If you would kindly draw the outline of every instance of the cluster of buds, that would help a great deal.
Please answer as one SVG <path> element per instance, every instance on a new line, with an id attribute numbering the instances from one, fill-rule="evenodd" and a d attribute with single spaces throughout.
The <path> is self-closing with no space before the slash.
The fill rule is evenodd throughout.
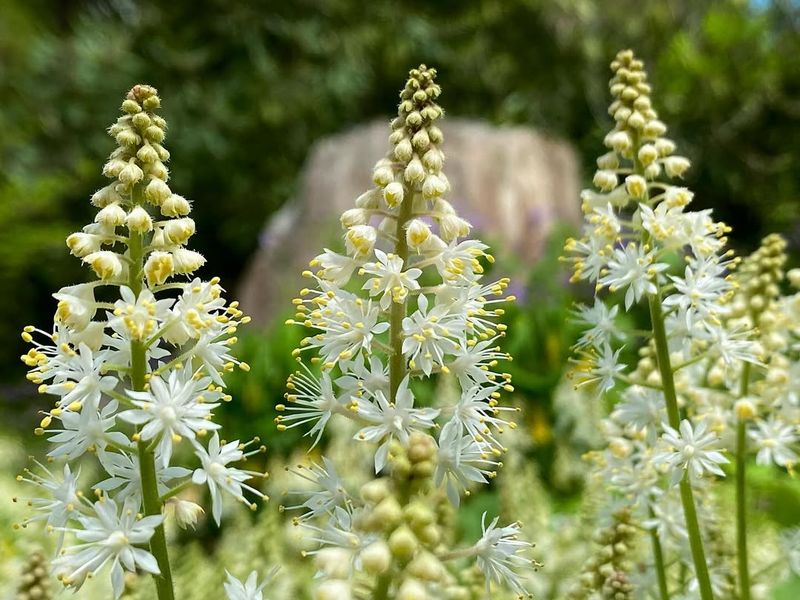
<path id="1" fill-rule="evenodd" d="M 49 600 L 53 597 L 50 586 L 50 581 L 46 558 L 42 553 L 37 551 L 31 555 L 25 565 L 20 584 L 17 591 L 16 600 Z"/>
<path id="2" fill-rule="evenodd" d="M 614 512 L 611 525 L 595 532 L 594 540 L 598 547 L 593 555 L 585 565 L 578 584 L 569 596 L 571 600 L 632 600 L 634 596 L 634 588 L 629 576 L 633 566 L 630 556 L 636 533 L 636 528 L 632 521 L 629 509 L 623 508 Z"/>
<path id="3" fill-rule="evenodd" d="M 233 466 L 248 456 L 264 451 L 263 446 L 221 441 L 212 411 L 229 398 L 222 375 L 236 368 L 249 369 L 230 354 L 238 326 L 249 321 L 235 302 L 226 303 L 218 278 L 204 280 L 191 276 L 204 262 L 202 255 L 184 247 L 195 231 L 188 201 L 170 190 L 165 162 L 170 155 L 163 145 L 167 123 L 157 113 L 161 102 L 154 87 L 137 84 L 122 102 L 122 115 L 108 131 L 118 144 L 102 172 L 112 181 L 92 196 L 91 202 L 99 209 L 93 223 L 66 238 L 70 251 L 93 269 L 97 280 L 60 289 L 54 296 L 58 302 L 52 332 L 26 326 L 22 338 L 33 346 L 21 359 L 29 368 L 28 379 L 39 386 L 39 392 L 54 398 L 54 406 L 45 412 L 36 433 L 48 437 L 50 467 L 40 464 L 18 478 L 38 487 L 43 495 L 24 499 L 37 511 L 22 525 L 41 520 L 58 538 L 54 572 L 65 586 L 77 589 L 99 569 L 110 564 L 114 598 L 119 598 L 124 588 L 124 573 L 140 570 L 155 575 L 159 599 L 173 598 L 163 521 L 169 515 L 181 526 L 193 525 L 203 509 L 179 495 L 193 484 L 207 486 L 211 496 L 213 518 L 220 523 L 223 492 L 251 507 L 256 506 L 245 495 L 265 497 L 247 481 L 261 474 Z M 89 485 L 76 465 L 84 456 L 92 456 L 101 479 Z M 187 467 L 175 462 L 188 456 Z M 65 537 L 80 541 L 65 545 Z"/>
<path id="4" fill-rule="evenodd" d="M 387 546 L 386 570 L 371 568 L 375 577 L 368 585 L 375 598 L 440 598 L 445 574 L 437 565 L 472 557 L 482 573 L 486 589 L 503 585 L 525 596 L 524 576 L 536 564 L 522 554 L 530 545 L 518 539 L 518 524 L 498 528 L 496 520 L 486 525 L 483 538 L 472 547 L 452 553 L 424 505 L 430 494 L 443 493 L 457 507 L 462 493 L 493 478 L 505 450 L 499 435 L 515 425 L 503 416 L 514 409 L 500 405 L 501 392 L 512 391 L 509 375 L 499 370 L 500 361 L 511 358 L 497 346 L 507 327 L 497 321 L 503 314 L 508 279 L 482 283 L 485 265 L 493 260 L 484 243 L 463 238 L 471 229 L 445 198 L 451 187 L 443 171 L 442 134 L 436 123 L 442 115 L 435 70 L 422 66 L 412 71 L 400 98 L 398 116 L 391 122 L 390 151 L 373 169 L 374 187 L 356 200 L 356 206 L 342 214 L 346 254 L 326 250 L 314 259 L 304 275 L 314 282 L 295 299 L 296 316 L 288 322 L 314 330 L 294 353 L 302 368 L 288 380 L 287 403 L 278 405 L 278 429 L 307 425 L 317 444 L 331 418 L 349 419 L 357 428 L 355 441 L 372 445 L 374 474 L 392 473 L 397 518 L 381 525 L 392 528 L 380 543 Z M 297 521 L 314 530 L 323 549 L 332 546 L 345 550 L 350 571 L 361 569 L 364 551 L 376 538 L 363 514 L 389 505 L 382 500 L 373 507 L 352 502 L 331 470 L 333 462 L 325 458 L 324 465 L 312 467 L 323 490 L 329 490 L 326 501 L 305 502 L 308 517 Z M 441 397 L 426 406 L 417 382 L 440 375 L 454 378 L 460 388 L 451 402 Z M 324 568 L 320 596 L 327 585 L 345 586 Z M 387 483 L 378 478 L 374 486 L 383 489 Z M 408 514 L 426 514 L 422 522 Z M 423 528 L 415 531 L 413 519 Z"/>

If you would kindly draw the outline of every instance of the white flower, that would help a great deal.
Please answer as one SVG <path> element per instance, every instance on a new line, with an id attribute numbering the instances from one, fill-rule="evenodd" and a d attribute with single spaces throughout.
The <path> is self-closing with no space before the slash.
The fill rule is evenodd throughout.
<path id="1" fill-rule="evenodd" d="M 352 404 L 351 399 L 352 395 L 347 392 L 337 397 L 334 391 L 332 382 L 328 372 L 322 371 L 319 381 L 314 377 L 305 365 L 301 363 L 306 372 L 297 372 L 289 377 L 287 384 L 289 391 L 284 395 L 289 404 L 285 405 L 280 404 L 275 408 L 280 412 L 286 412 L 290 414 L 282 414 L 275 418 L 280 430 L 286 429 L 309 423 L 314 424 L 304 435 L 312 436 L 316 434 L 312 448 L 318 443 L 329 420 L 333 414 L 341 414 L 349 417 Z"/>
<path id="2" fill-rule="evenodd" d="M 687 328 L 692 328 L 696 321 L 707 321 L 713 324 L 722 310 L 721 302 L 725 293 L 733 286 L 725 277 L 724 269 L 713 260 L 698 261 L 696 269 L 688 265 L 685 269 L 684 277 L 670 276 L 675 285 L 676 292 L 665 298 L 663 302 L 664 307 L 669 308 L 674 306 L 679 308 L 686 317 Z"/>
<path id="3" fill-rule="evenodd" d="M 168 324 L 163 331 L 164 338 L 173 344 L 180 345 L 185 343 L 190 339 L 198 339 L 201 333 L 219 325 L 219 318 L 224 316 L 225 300 L 221 294 L 223 290 L 218 284 L 218 280 L 215 278 L 208 282 L 204 282 L 199 279 L 195 279 L 185 285 L 181 294 L 170 311 L 169 317 L 165 320 Z"/>
<path id="4" fill-rule="evenodd" d="M 487 596 L 491 595 L 491 583 L 506 585 L 522 597 L 530 595 L 522 584 L 523 573 L 518 572 L 530 569 L 535 565 L 532 560 L 524 557 L 520 554 L 533 546 L 529 543 L 520 539 L 520 528 L 518 523 L 497 528 L 498 516 L 486 527 L 486 515 L 484 511 L 481 524 L 483 533 L 481 538 L 474 546 L 478 567 L 482 572 L 486 581 L 486 588 Z"/>
<path id="5" fill-rule="evenodd" d="M 622 426 L 632 426 L 640 430 L 655 431 L 655 427 L 660 424 L 665 413 L 665 401 L 662 391 L 642 387 L 637 385 L 629 386 L 623 393 L 622 399 L 614 408 L 611 417 Z"/>
<path id="6" fill-rule="evenodd" d="M 213 386 L 209 389 L 212 380 L 208 377 L 196 379 L 190 369 L 172 370 L 167 381 L 158 375 L 151 376 L 149 391 L 125 391 L 137 408 L 124 411 L 118 414 L 120 419 L 141 427 L 139 432 L 141 439 L 145 441 L 160 438 L 158 447 L 162 464 L 165 468 L 169 463 L 172 455 L 173 445 L 185 438 L 194 439 L 197 433 L 219 428 L 219 425 L 211 421 L 211 411 L 218 406 L 221 395 Z"/>
<path id="7" fill-rule="evenodd" d="M 318 348 L 324 366 L 331 368 L 337 361 L 354 359 L 362 350 L 368 354 L 371 352 L 374 337 L 388 330 L 390 323 L 379 321 L 380 311 L 371 300 L 363 300 L 348 292 L 330 289 L 329 293 L 332 297 L 322 300 L 323 306 L 308 314 L 312 327 L 320 329 L 322 333 L 303 339 L 302 346 L 310 348 Z"/>
<path id="8" fill-rule="evenodd" d="M 80 472 L 73 474 L 68 463 L 64 464 L 60 478 L 53 473 L 38 461 L 34 461 L 44 473 L 44 477 L 26 469 L 24 475 L 20 475 L 17 479 L 33 485 L 41 489 L 44 493 L 44 497 L 31 497 L 13 498 L 14 502 L 22 501 L 38 513 L 24 521 L 23 525 L 34 522 L 44 520 L 48 526 L 60 532 L 56 550 L 60 550 L 64 535 L 62 529 L 68 521 L 76 516 L 81 508 L 81 498 L 79 494 L 78 483 Z"/>
<path id="9" fill-rule="evenodd" d="M 607 273 L 600 278 L 599 283 L 608 287 L 613 293 L 619 289 L 627 288 L 625 296 L 625 305 L 627 311 L 634 302 L 639 302 L 643 296 L 655 294 L 657 290 L 654 280 L 660 272 L 666 269 L 669 265 L 655 262 L 655 253 L 641 245 L 630 242 L 624 249 L 616 248 L 607 264 Z"/>
<path id="10" fill-rule="evenodd" d="M 56 365 L 50 374 L 54 379 L 54 384 L 48 385 L 46 389 L 48 393 L 61 396 L 58 404 L 61 409 L 69 408 L 74 411 L 84 405 L 96 411 L 103 393 L 108 393 L 116 387 L 117 378 L 111 375 L 104 375 L 103 370 L 106 360 L 106 354 L 102 352 L 95 353 L 85 344 L 81 343 L 78 349 L 78 353 L 72 352 L 72 357 L 60 365 Z"/>
<path id="11" fill-rule="evenodd" d="M 782 467 L 790 467 L 798 463 L 798 455 L 792 450 L 791 446 L 796 445 L 800 439 L 796 426 L 788 424 L 773 416 L 768 420 L 759 420 L 756 424 L 756 428 L 748 431 L 748 435 L 753 441 L 758 449 L 756 460 L 758 465 L 769 465 L 773 463 Z"/>
<path id="12" fill-rule="evenodd" d="M 475 282 L 482 274 L 484 270 L 478 258 L 486 255 L 487 245 L 477 240 L 465 240 L 459 243 L 454 239 L 435 256 L 434 263 L 439 273 L 445 282 L 462 284 Z"/>
<path id="13" fill-rule="evenodd" d="M 432 310 L 428 311 L 428 299 L 424 294 L 420 294 L 417 299 L 417 311 L 402 320 L 404 338 L 402 348 L 403 354 L 408 358 L 410 367 L 414 369 L 419 369 L 429 377 L 435 365 L 441 367 L 445 361 L 445 355 L 456 350 L 458 346 L 453 338 L 463 337 L 464 325 L 458 318 L 448 314 L 448 306 L 436 304 Z"/>
<path id="14" fill-rule="evenodd" d="M 96 312 L 96 304 L 94 294 L 94 284 L 80 284 L 61 288 L 53 297 L 58 301 L 58 307 L 56 313 L 56 319 L 61 321 L 74 330 L 81 331 L 89 325 Z"/>
<path id="15" fill-rule="evenodd" d="M 338 287 L 344 286 L 350 279 L 355 270 L 363 263 L 363 259 L 358 259 L 336 253 L 326 248 L 324 252 L 311 261 L 311 267 L 319 266 L 320 268 L 317 272 L 317 276 L 322 279 L 326 280 Z"/>
<path id="16" fill-rule="evenodd" d="M 143 341 L 152 336 L 160 323 L 166 319 L 168 309 L 173 303 L 172 299 L 157 300 L 150 290 L 143 289 L 137 297 L 133 293 L 131 289 L 125 286 L 120 286 L 121 300 L 117 300 L 114 306 L 113 316 L 110 316 L 109 321 L 112 326 L 126 329 L 129 340 Z"/>
<path id="17" fill-rule="evenodd" d="M 51 428 L 47 431 L 54 434 L 47 440 L 56 446 L 47 454 L 51 457 L 64 457 L 70 460 L 74 460 L 84 454 L 90 448 L 100 450 L 104 449 L 109 442 L 122 447 L 128 446 L 130 442 L 124 433 L 112 430 L 115 424 L 118 401 L 111 400 L 98 410 L 86 405 L 80 412 L 64 411 L 58 416 L 62 425 L 62 429 Z"/>
<path id="18" fill-rule="evenodd" d="M 129 498 L 133 499 L 138 506 L 141 502 L 142 496 L 141 477 L 138 454 L 134 452 L 129 453 L 99 451 L 98 458 L 104 470 L 110 477 L 92 486 L 96 489 L 108 492 L 114 491 L 114 496 L 117 501 L 125 501 Z M 189 469 L 177 466 L 161 467 L 162 463 L 156 455 L 156 474 L 157 488 L 160 495 L 168 490 L 167 482 L 190 475 Z"/>
<path id="19" fill-rule="evenodd" d="M 460 493 L 468 488 L 471 483 L 485 483 L 496 474 L 495 469 L 500 463 L 488 459 L 485 448 L 474 440 L 471 435 L 460 435 L 460 428 L 456 422 L 452 421 L 443 427 L 438 440 L 439 447 L 434 480 L 435 486 L 440 486 L 446 481 L 446 490 L 448 498 L 453 505 L 458 507 L 460 503 Z"/>
<path id="20" fill-rule="evenodd" d="M 457 377 L 461 387 L 467 389 L 474 384 L 486 384 L 495 382 L 502 374 L 498 371 L 494 370 L 500 360 L 507 361 L 511 358 L 509 354 L 502 352 L 500 346 L 495 345 L 498 338 L 494 337 L 489 339 L 473 343 L 460 338 L 458 347 L 452 353 L 453 357 L 447 365 L 450 372 Z"/>
<path id="21" fill-rule="evenodd" d="M 212 514 L 217 524 L 221 522 L 222 500 L 220 490 L 227 492 L 239 501 L 250 507 L 254 506 L 243 496 L 243 489 L 262 499 L 266 496 L 260 491 L 244 482 L 262 474 L 252 471 L 239 469 L 229 466 L 229 463 L 241 461 L 245 456 L 238 440 L 220 446 L 219 434 L 215 432 L 209 442 L 208 450 L 196 444 L 195 452 L 201 463 L 201 467 L 195 470 L 191 479 L 196 485 L 207 484 L 212 498 Z"/>
<path id="22" fill-rule="evenodd" d="M 93 504 L 93 515 L 81 515 L 77 517 L 82 529 L 70 529 L 81 543 L 65 549 L 53 562 L 53 569 L 63 584 L 79 589 L 87 578 L 110 562 L 112 586 L 115 598 L 119 598 L 124 590 L 124 570 L 134 572 L 138 569 L 157 575 L 160 571 L 155 558 L 147 551 L 137 546 L 146 545 L 163 519 L 162 515 L 147 516 L 139 519 L 138 506 L 129 500 L 119 509 L 113 500 L 105 498 Z"/>
<path id="23" fill-rule="evenodd" d="M 699 479 L 706 473 L 711 473 L 722 477 L 726 476 L 719 465 L 730 462 L 718 450 L 720 444 L 718 436 L 707 429 L 706 421 L 700 421 L 694 428 L 689 420 L 684 419 L 681 423 L 678 431 L 663 423 L 664 433 L 661 438 L 664 446 L 657 451 L 653 459 L 656 464 L 665 464 L 670 470 L 671 485 L 677 484 L 687 471 L 691 479 Z"/>
<path id="24" fill-rule="evenodd" d="M 580 359 L 575 360 L 576 365 L 575 373 L 578 377 L 577 388 L 592 383 L 597 383 L 600 392 L 604 393 L 610 390 L 615 386 L 617 377 L 625 370 L 625 365 L 620 363 L 619 356 L 622 348 L 615 350 L 607 343 L 600 348 L 600 354 L 592 347 L 589 351 L 579 350 Z"/>
<path id="25" fill-rule="evenodd" d="M 226 386 L 221 373 L 231 370 L 234 365 L 245 365 L 231 354 L 230 336 L 227 332 L 228 325 L 216 322 L 214 327 L 204 330 L 195 344 L 190 350 L 191 356 L 197 359 L 201 362 L 212 381 L 222 387 Z"/>
<path id="26" fill-rule="evenodd" d="M 303 504 L 292 506 L 287 506 L 286 510 L 299 509 L 307 509 L 301 518 L 306 519 L 312 518 L 332 512 L 336 507 L 343 506 L 350 496 L 344 488 L 344 484 L 336 471 L 334 463 L 329 458 L 322 456 L 322 465 L 312 463 L 310 467 L 291 471 L 310 482 L 315 488 L 311 491 L 292 492 L 293 494 L 307 496 Z"/>
<path id="27" fill-rule="evenodd" d="M 509 423 L 498 416 L 501 411 L 515 411 L 512 407 L 499 407 L 495 399 L 498 389 L 495 385 L 489 386 L 472 385 L 470 388 L 463 390 L 458 402 L 454 408 L 452 418 L 444 427 L 454 427 L 460 436 L 466 433 L 486 449 L 487 443 L 497 447 L 501 447 L 495 438 L 492 428 L 500 431 Z"/>
<path id="28" fill-rule="evenodd" d="M 228 600 L 264 600 L 262 591 L 270 581 L 276 570 L 274 570 L 258 585 L 258 575 L 255 570 L 250 573 L 246 581 L 243 583 L 226 570 L 227 579 L 223 586 Z"/>
<path id="29" fill-rule="evenodd" d="M 376 473 L 380 472 L 386 464 L 391 440 L 396 438 L 406 445 L 410 432 L 431 428 L 434 424 L 433 420 L 437 417 L 440 411 L 438 409 L 426 408 L 417 409 L 413 407 L 414 397 L 409 388 L 409 379 L 407 375 L 398 386 L 394 403 L 389 402 L 383 392 L 377 392 L 374 397 L 374 402 L 364 402 L 359 404 L 359 415 L 367 421 L 374 424 L 365 427 L 355 434 L 356 439 L 373 442 L 383 442 L 376 451 L 374 461 Z"/>
<path id="30" fill-rule="evenodd" d="M 606 344 L 615 339 L 621 339 L 622 335 L 614 322 L 620 308 L 616 304 L 610 308 L 599 298 L 595 298 L 595 305 L 591 307 L 579 304 L 575 314 L 579 323 L 588 327 L 576 344 L 576 348 L 591 346 L 600 350 Z"/>
<path id="31" fill-rule="evenodd" d="M 349 371 L 334 381 L 342 392 L 351 396 L 365 396 L 369 398 L 373 397 L 379 390 L 388 395 L 389 381 L 388 366 L 384 365 L 380 358 L 375 355 L 371 355 L 368 360 L 355 360 L 348 363 Z"/>
<path id="32" fill-rule="evenodd" d="M 399 303 L 404 301 L 410 290 L 419 289 L 419 284 L 416 280 L 423 272 L 417 268 L 411 268 L 404 271 L 404 263 L 403 259 L 395 255 L 385 253 L 379 249 L 375 249 L 376 262 L 365 263 L 360 271 L 374 276 L 365 282 L 362 289 L 369 290 L 370 296 L 381 295 L 380 305 L 383 310 L 387 310 L 393 301 Z"/>

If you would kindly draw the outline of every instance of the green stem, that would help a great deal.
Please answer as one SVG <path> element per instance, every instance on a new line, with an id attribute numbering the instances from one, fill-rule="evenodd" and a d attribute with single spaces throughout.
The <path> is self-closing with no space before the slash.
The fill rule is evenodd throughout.
<path id="1" fill-rule="evenodd" d="M 394 403 L 397 390 L 407 371 L 407 365 L 402 352 L 402 322 L 406 315 L 406 300 L 402 302 L 392 302 L 390 317 L 390 344 L 392 352 L 390 358 L 389 370 L 390 388 L 390 400 Z M 397 243 L 395 249 L 395 253 L 405 264 L 408 259 L 409 251 L 405 231 L 405 225 L 411 219 L 413 204 L 414 192 L 407 189 L 398 213 L 396 228 Z"/>
<path id="2" fill-rule="evenodd" d="M 737 422 L 736 439 L 736 507 L 737 529 L 737 557 L 741 600 L 750 600 L 750 579 L 747 550 L 746 509 L 746 419 L 740 417 Z M 750 370 L 750 363 L 744 363 L 741 376 L 740 397 L 744 397 L 748 394 Z"/>
<path id="3" fill-rule="evenodd" d="M 389 600 L 389 590 L 392 579 L 390 572 L 388 572 L 378 578 L 376 586 L 373 592 L 373 600 Z"/>
<path id="4" fill-rule="evenodd" d="M 653 548 L 655 567 L 658 582 L 659 592 L 661 600 L 669 600 L 669 595 L 665 565 L 662 546 L 656 528 L 650 530 L 650 534 Z M 653 514 L 651 510 L 651 515 Z"/>
<path id="5" fill-rule="evenodd" d="M 162 515 L 162 503 L 159 498 L 154 452 L 148 450 L 145 441 L 138 441 L 138 452 L 144 511 L 145 515 Z M 154 575 L 158 600 L 174 600 L 174 591 L 163 523 L 156 528 L 150 542 L 150 551 L 155 558 L 160 570 L 160 575 Z M 131 233 L 129 244 L 130 269 L 128 285 L 136 297 L 141 293 L 143 285 L 143 240 L 141 234 Z M 145 343 L 139 341 L 131 341 L 131 386 L 134 391 L 143 391 L 146 387 L 146 376 L 147 368 Z M 133 202 L 138 205 L 141 201 L 141 186 L 135 186 L 133 194 Z"/>
<path id="6" fill-rule="evenodd" d="M 678 430 L 680 425 L 680 417 L 674 380 L 674 371 L 671 364 L 661 299 L 662 292 L 657 277 L 655 277 L 656 293 L 650 296 L 648 300 L 654 341 L 656 349 L 658 366 L 661 378 L 669 424 L 674 429 Z M 713 593 L 700 530 L 691 483 L 685 474 L 680 483 L 680 492 L 695 571 L 702 600 L 713 600 Z M 633 154 L 634 171 L 644 177 L 644 167 L 638 157 L 640 143 L 639 134 L 633 136 Z M 649 194 L 646 193 L 643 202 L 649 202 Z M 643 242 L 649 241 L 646 232 Z"/>

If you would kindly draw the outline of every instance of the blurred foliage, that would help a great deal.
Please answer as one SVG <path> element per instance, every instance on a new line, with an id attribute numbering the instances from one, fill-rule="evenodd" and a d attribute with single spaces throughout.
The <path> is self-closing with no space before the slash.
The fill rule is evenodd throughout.
<path id="1" fill-rule="evenodd" d="M 682 148 L 697 163 L 689 181 L 702 204 L 718 208 L 744 244 L 756 240 L 767 230 L 787 231 L 796 220 L 800 182 L 790 157 L 800 138 L 798 92 L 800 88 L 800 7 L 791 0 L 762 2 L 695 0 L 594 2 L 587 0 L 390 1 L 263 2 L 135 2 L 131 0 L 4 0 L 0 36 L 0 276 L 9 293 L 0 298 L 0 337 L 10 340 L 25 322 L 46 323 L 52 308 L 51 291 L 81 278 L 81 267 L 65 253 L 62 238 L 89 220 L 88 195 L 101 184 L 100 166 L 113 144 L 103 135 L 124 92 L 135 82 L 146 81 L 161 89 L 172 133 L 167 142 L 173 156 L 174 188 L 194 201 L 199 233 L 195 245 L 209 257 L 208 273 L 220 273 L 229 286 L 235 283 L 254 248 L 264 219 L 291 196 L 298 172 L 311 144 L 319 137 L 393 110 L 397 85 L 409 66 L 424 60 L 439 66 L 450 113 L 484 118 L 497 123 L 525 123 L 575 141 L 589 165 L 605 125 L 607 62 L 618 48 L 631 45 L 650 62 L 664 114 Z M 17 378 L 21 372 L 10 360 L 22 348 L 4 343 L 1 369 Z M 691 147 L 683 142 L 684 135 L 697 141 Z"/>

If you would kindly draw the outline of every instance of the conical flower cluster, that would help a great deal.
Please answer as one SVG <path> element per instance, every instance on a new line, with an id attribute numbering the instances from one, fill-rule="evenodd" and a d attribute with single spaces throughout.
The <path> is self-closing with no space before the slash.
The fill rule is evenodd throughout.
<path id="1" fill-rule="evenodd" d="M 373 482 L 381 496 L 345 493 L 329 459 L 314 468 L 321 491 L 304 504 L 309 513 L 297 521 L 312 527 L 322 547 L 342 550 L 349 573 L 367 570 L 375 598 L 437 599 L 452 577 L 431 554 L 440 544 L 435 514 L 436 496 L 445 493 L 455 507 L 461 494 L 493 477 L 504 449 L 500 435 L 509 426 L 511 409 L 498 404 L 503 391 L 511 391 L 510 376 L 501 370 L 500 361 L 510 359 L 498 346 L 506 327 L 500 323 L 508 280 L 482 282 L 485 266 L 493 260 L 484 243 L 466 238 L 471 228 L 446 199 L 451 187 L 444 172 L 443 135 L 437 124 L 442 114 L 435 70 L 422 66 L 412 71 L 400 98 L 398 116 L 391 122 L 390 151 L 373 169 L 374 187 L 356 200 L 355 207 L 342 214 L 345 254 L 326 249 L 311 262 L 312 269 L 304 273 L 313 283 L 294 302 L 298 314 L 291 322 L 312 330 L 295 353 L 302 367 L 288 382 L 287 403 L 279 406 L 278 428 L 305 426 L 317 444 L 331 418 L 345 418 L 356 424 L 355 442 L 370 445 L 375 475 L 390 474 Z M 518 539 L 518 525 L 498 527 L 496 520 L 486 525 L 483 539 L 449 559 L 473 557 L 485 577 L 487 587 L 496 582 L 524 595 L 523 574 L 533 563 L 521 554 L 530 545 Z M 438 375 L 453 377 L 460 388 L 451 402 L 444 398 L 425 401 L 419 381 Z M 350 598 L 353 582 L 321 583 L 320 597 Z M 341 595 L 321 595 L 329 587 Z M 337 578 L 324 568 L 328 581 Z M 416 464 L 408 480 L 409 462 Z"/>
<path id="2" fill-rule="evenodd" d="M 236 367 L 249 368 L 230 354 L 238 326 L 248 321 L 234 302 L 226 303 L 217 277 L 206 281 L 192 275 L 205 262 L 201 255 L 185 246 L 195 231 L 188 200 L 174 193 L 168 184 L 167 151 L 163 145 L 167 124 L 157 112 L 161 103 L 155 88 L 137 84 L 122 103 L 123 114 L 108 131 L 118 144 L 102 171 L 111 182 L 91 197 L 98 211 L 93 222 L 66 239 L 71 252 L 94 270 L 96 280 L 63 288 L 54 295 L 58 303 L 51 332 L 27 326 L 22 337 L 33 346 L 21 359 L 29 368 L 28 379 L 54 401 L 36 432 L 50 441 L 49 466 L 40 465 L 19 478 L 39 488 L 40 496 L 26 499 L 36 511 L 29 521 L 42 520 L 59 538 L 59 552 L 53 567 L 62 584 L 76 588 L 101 568 L 110 564 L 115 598 L 123 592 L 125 571 L 141 570 L 155 575 L 160 599 L 172 597 L 163 525 L 165 503 L 180 526 L 193 524 L 202 508 L 177 496 L 192 484 L 209 487 L 215 521 L 220 522 L 223 492 L 250 506 L 245 493 L 261 498 L 262 493 L 246 482 L 258 474 L 234 466 L 249 454 L 244 444 L 221 442 L 212 413 L 226 399 L 222 375 Z M 91 483 L 84 478 L 76 462 L 87 454 L 93 458 L 102 478 Z"/>

